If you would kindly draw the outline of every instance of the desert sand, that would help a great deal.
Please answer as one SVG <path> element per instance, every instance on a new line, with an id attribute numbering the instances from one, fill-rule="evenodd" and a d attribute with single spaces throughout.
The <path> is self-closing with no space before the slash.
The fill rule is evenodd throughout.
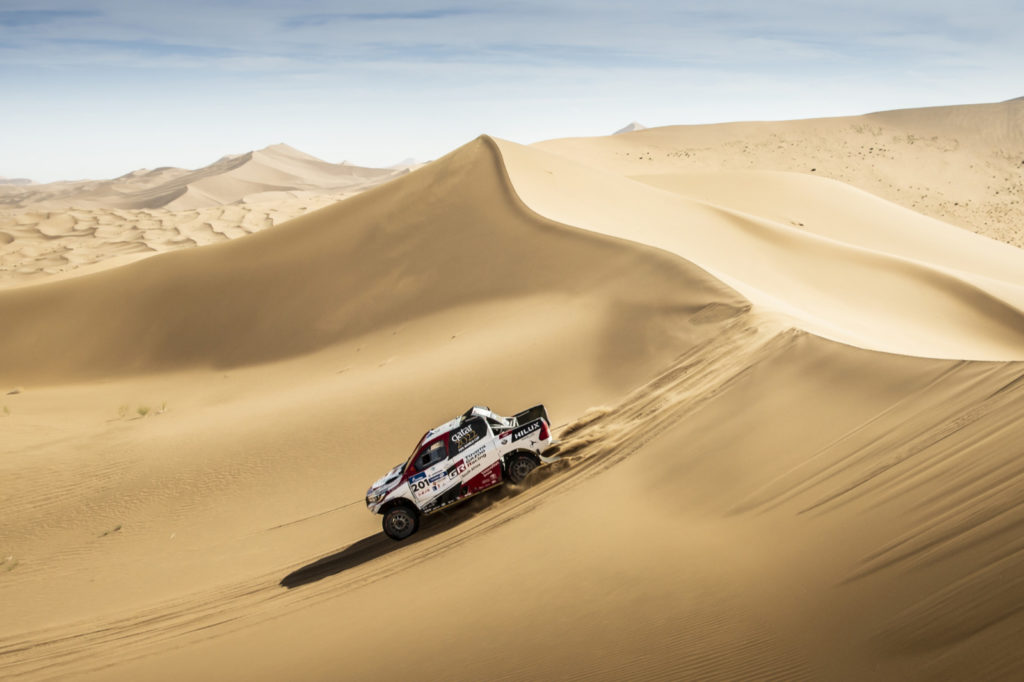
<path id="1" fill-rule="evenodd" d="M 823 120 L 644 129 L 602 138 L 556 140 L 525 146 L 484 136 L 417 170 L 273 227 L 76 276 L 47 273 L 0 288 L 0 604 L 0 675 L 5 679 L 169 680 L 508 679 L 1019 679 L 1024 672 L 1024 504 L 1024 424 L 1024 251 L 1018 248 L 1021 175 L 1010 164 L 1024 158 L 1023 101 Z M 388 541 L 361 498 L 370 483 L 406 455 L 424 431 L 479 402 L 507 414 L 540 401 L 548 405 L 564 455 L 520 489 L 503 488 L 429 519 L 409 542 Z M 863 135 L 884 143 L 885 153 L 855 151 Z M 905 200 L 918 187 L 932 200 Z M 81 209 L 53 208 L 54 219 Z"/>

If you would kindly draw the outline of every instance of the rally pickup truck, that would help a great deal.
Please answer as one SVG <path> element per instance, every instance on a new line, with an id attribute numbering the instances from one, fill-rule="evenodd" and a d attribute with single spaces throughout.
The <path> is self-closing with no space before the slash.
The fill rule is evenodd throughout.
<path id="1" fill-rule="evenodd" d="M 398 465 L 373 484 L 366 494 L 366 503 L 370 511 L 382 515 L 383 533 L 395 540 L 403 540 L 418 530 L 420 517 L 440 510 L 505 482 L 520 483 L 538 466 L 553 460 L 545 455 L 555 444 L 546 410 L 542 404 L 510 417 L 499 416 L 486 407 L 475 406 L 459 417 L 427 432 L 421 439 L 408 460 Z"/>

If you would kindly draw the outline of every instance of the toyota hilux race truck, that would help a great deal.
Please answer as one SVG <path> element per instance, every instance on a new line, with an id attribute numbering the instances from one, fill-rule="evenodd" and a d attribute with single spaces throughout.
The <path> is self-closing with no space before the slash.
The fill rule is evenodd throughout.
<path id="1" fill-rule="evenodd" d="M 371 512 L 381 514 L 384 533 L 394 540 L 403 540 L 418 530 L 420 517 L 440 510 L 508 481 L 519 484 L 538 466 L 553 460 L 543 454 L 555 444 L 546 410 L 542 404 L 510 417 L 501 417 L 485 407 L 475 406 L 459 417 L 427 432 L 421 439 L 408 460 L 398 465 L 373 484 L 366 494 L 366 503 Z"/>

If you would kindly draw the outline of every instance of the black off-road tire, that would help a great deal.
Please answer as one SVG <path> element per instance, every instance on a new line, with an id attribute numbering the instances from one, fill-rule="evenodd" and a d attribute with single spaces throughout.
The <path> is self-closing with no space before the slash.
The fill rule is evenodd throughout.
<path id="1" fill-rule="evenodd" d="M 517 453 L 510 456 L 506 461 L 506 473 L 509 481 L 516 485 L 521 484 L 538 465 L 537 461 L 532 457 L 523 453 Z"/>
<path id="2" fill-rule="evenodd" d="M 382 522 L 383 532 L 390 538 L 396 541 L 401 541 L 412 535 L 418 530 L 419 522 L 419 513 L 408 505 L 398 505 L 390 508 L 383 516 Z"/>

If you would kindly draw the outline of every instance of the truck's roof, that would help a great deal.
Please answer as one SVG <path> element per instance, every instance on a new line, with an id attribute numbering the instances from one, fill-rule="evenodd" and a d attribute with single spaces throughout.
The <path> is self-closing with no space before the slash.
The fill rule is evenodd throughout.
<path id="1" fill-rule="evenodd" d="M 417 449 L 425 442 L 450 431 L 454 430 L 460 426 L 467 420 L 474 417 L 491 417 L 502 421 L 504 418 L 492 412 L 489 408 L 481 406 L 473 406 L 463 414 L 428 431 L 417 445 Z"/>
<path id="2" fill-rule="evenodd" d="M 405 466 L 407 466 L 412 459 L 424 444 L 438 437 L 458 428 L 466 421 L 471 418 L 480 417 L 495 419 L 500 422 L 504 422 L 507 418 L 498 415 L 486 407 L 480 406 L 473 406 L 463 414 L 436 427 L 427 431 L 417 443 L 407 461 Z"/>
<path id="3" fill-rule="evenodd" d="M 458 417 L 443 424 L 428 431 L 421 440 L 421 443 L 431 439 L 437 436 L 453 430 L 459 426 L 462 421 L 462 417 Z"/>

